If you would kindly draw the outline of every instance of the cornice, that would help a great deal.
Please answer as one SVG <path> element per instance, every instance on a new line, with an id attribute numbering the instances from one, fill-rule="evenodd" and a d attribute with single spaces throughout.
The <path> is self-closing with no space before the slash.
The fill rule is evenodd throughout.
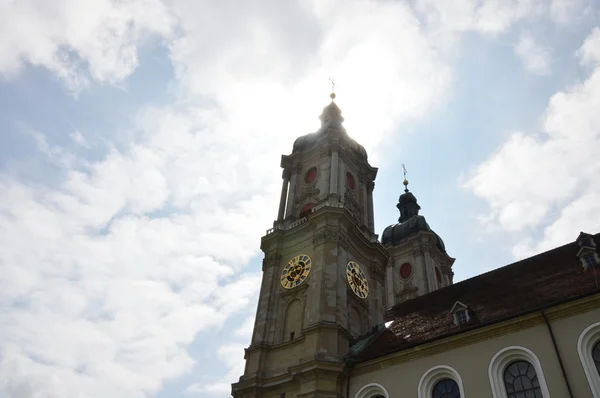
<path id="1" fill-rule="evenodd" d="M 295 287 L 291 289 L 286 289 L 279 283 L 280 296 L 286 300 L 290 300 L 297 298 L 304 298 L 306 294 L 305 290 L 306 291 L 309 285 L 309 280 L 312 275 L 312 271 L 307 278 L 302 284 Z"/>
<path id="2" fill-rule="evenodd" d="M 422 344 L 356 365 L 353 374 L 363 374 L 421 358 L 431 356 L 489 339 L 521 330 L 543 323 L 542 317 L 538 315 L 533 314 L 531 315 L 482 328 L 464 332 L 459 334 Z"/>
<path id="3" fill-rule="evenodd" d="M 540 308 L 530 313 L 483 327 L 466 331 L 421 344 L 362 363 L 356 365 L 353 374 L 364 374 L 417 359 L 434 355 L 505 335 L 521 331 L 545 323 Z M 600 292 L 589 296 L 551 307 L 543 310 L 550 321 L 557 320 L 581 314 L 600 307 Z"/>
<path id="4" fill-rule="evenodd" d="M 343 326 L 335 323 L 316 322 L 302 329 L 302 333 L 297 338 L 278 344 L 269 344 L 265 342 L 260 342 L 252 344 L 248 347 L 245 350 L 246 355 L 251 352 L 263 350 L 276 351 L 297 345 L 304 342 L 307 335 L 314 334 L 324 330 L 332 330 L 337 331 L 344 335 L 349 341 L 352 337 Z"/>
<path id="5" fill-rule="evenodd" d="M 276 266 L 281 262 L 282 257 L 280 253 L 272 252 L 274 253 L 265 253 L 265 255 L 262 261 L 262 271 L 264 272 L 267 268 L 271 267 Z"/>

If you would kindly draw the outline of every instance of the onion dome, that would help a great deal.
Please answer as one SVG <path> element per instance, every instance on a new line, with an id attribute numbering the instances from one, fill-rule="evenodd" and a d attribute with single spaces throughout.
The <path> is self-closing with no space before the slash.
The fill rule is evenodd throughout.
<path id="1" fill-rule="evenodd" d="M 293 145 L 293 153 L 307 150 L 313 148 L 321 138 L 325 137 L 330 132 L 332 128 L 339 133 L 349 147 L 363 159 L 367 160 L 367 153 L 364 147 L 358 143 L 348 135 L 342 125 L 344 120 L 341 110 L 334 101 L 336 96 L 335 93 L 330 93 L 331 103 L 326 106 L 319 117 L 321 121 L 321 128 L 317 132 L 307 134 L 296 139 Z"/>
<path id="2" fill-rule="evenodd" d="M 446 251 L 444 243 L 440 236 L 433 231 L 428 224 L 424 216 L 418 214 L 420 209 L 415 196 L 407 189 L 408 181 L 405 179 L 403 183 L 405 186 L 405 193 L 400 196 L 396 207 L 400 210 L 400 214 L 399 223 L 388 226 L 383 232 L 381 240 L 383 245 L 395 245 L 400 243 L 410 236 L 422 231 L 430 232 L 434 234 L 438 248 L 444 252 Z"/>

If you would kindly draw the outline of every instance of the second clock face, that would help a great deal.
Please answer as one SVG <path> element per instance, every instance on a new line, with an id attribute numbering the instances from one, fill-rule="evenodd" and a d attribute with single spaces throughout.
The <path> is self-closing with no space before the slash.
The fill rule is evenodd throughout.
<path id="1" fill-rule="evenodd" d="M 302 254 L 291 259 L 282 270 L 280 281 L 282 286 L 286 289 L 291 289 L 303 283 L 307 278 L 311 270 L 312 266 L 311 258 L 308 255 Z"/>
<path id="2" fill-rule="evenodd" d="M 346 272 L 349 285 L 353 292 L 360 298 L 365 299 L 368 295 L 369 290 L 367 277 L 362 270 L 359 264 L 351 260 L 347 265 Z"/>

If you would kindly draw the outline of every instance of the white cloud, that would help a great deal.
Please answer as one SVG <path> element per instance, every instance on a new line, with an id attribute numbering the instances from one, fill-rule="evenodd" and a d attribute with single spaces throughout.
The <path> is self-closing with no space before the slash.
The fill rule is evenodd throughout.
<path id="1" fill-rule="evenodd" d="M 282 9 L 282 2 L 267 2 L 259 9 L 268 8 L 256 21 L 244 17 L 242 11 L 231 15 L 227 7 L 213 6 L 206 11 L 199 2 L 182 0 L 176 3 L 175 12 L 185 33 L 171 47 L 179 82 L 184 84 L 187 95 L 212 96 L 226 115 L 236 115 L 231 120 L 236 127 L 265 140 L 276 138 L 275 145 L 287 149 L 297 136 L 314 130 L 318 110 L 314 107 L 326 105 L 329 76 L 337 79 L 337 101 L 346 116 L 346 126 L 354 137 L 370 148 L 381 138 L 381 132 L 389 132 L 393 123 L 421 116 L 445 99 L 440 94 L 449 86 L 451 70 L 436 49 L 436 43 L 428 38 L 410 8 L 402 2 L 383 2 L 353 1 L 341 3 L 334 1 L 320 2 L 317 10 L 309 11 L 304 3 L 289 3 Z M 233 19 L 226 30 L 214 25 L 223 18 Z M 211 40 L 214 35 L 220 36 L 219 44 Z M 198 23 L 197 16 L 202 15 L 202 23 Z M 218 29 L 218 35 L 210 29 Z M 256 11 L 247 11 L 252 16 Z"/>
<path id="2" fill-rule="evenodd" d="M 600 231 L 600 219 L 596 203 L 600 193 L 600 187 L 597 176 L 600 171 L 600 161 L 596 152 L 600 145 L 600 120 L 597 116 L 597 111 L 600 107 L 600 67 L 596 66 L 586 80 L 552 96 L 545 113 L 542 126 L 543 134 L 538 135 L 519 133 L 513 134 L 501 148 L 487 160 L 476 167 L 472 176 L 465 185 L 489 204 L 491 212 L 489 220 L 507 231 L 524 232 L 518 236 L 521 241 L 513 250 L 514 255 L 522 256 L 572 241 L 581 230 L 592 232 Z M 594 29 L 579 52 L 583 63 L 591 57 L 589 44 L 595 40 L 598 32 Z M 540 230 L 543 236 L 539 240 L 534 232 Z"/>
<path id="3" fill-rule="evenodd" d="M 194 125 L 193 118 L 186 118 L 187 123 L 172 123 L 182 114 L 167 110 L 148 110 L 143 114 L 145 120 L 152 118 L 154 129 L 143 129 L 143 139 L 122 151 L 112 150 L 104 160 L 81 169 L 70 169 L 62 186 L 52 189 L 28 186 L 4 176 L 1 181 L 0 230 L 2 241 L 0 286 L 4 311 L 0 320 L 0 349 L 4 354 L 0 363 L 0 384 L 8 396 L 28 397 L 30 393 L 70 397 L 75 395 L 136 397 L 157 392 L 165 381 L 192 369 L 193 361 L 184 347 L 193 341 L 198 332 L 219 325 L 231 314 L 245 308 L 260 284 L 260 275 L 238 275 L 238 271 L 258 249 L 258 238 L 272 216 L 274 191 L 259 179 L 244 187 L 231 181 L 225 184 L 214 159 L 200 156 L 208 139 L 220 156 L 229 152 L 227 145 Z M 188 192 L 183 189 L 187 173 L 197 169 L 205 181 L 204 190 Z M 252 173 L 253 167 L 239 163 L 232 170 L 234 180 L 245 171 Z M 166 216 L 150 218 L 149 214 L 162 209 Z M 168 202 L 177 207 L 169 212 L 164 206 Z M 229 196 L 233 201 L 218 200 Z"/>
<path id="4" fill-rule="evenodd" d="M 592 66 L 596 66 L 600 64 L 600 27 L 595 27 L 590 35 L 586 39 L 584 43 L 578 52 L 580 58 L 581 64 L 586 65 Z"/>
<path id="5" fill-rule="evenodd" d="M 459 0 L 450 2 L 431 0 L 418 0 L 415 7 L 424 13 L 429 25 L 436 26 L 452 31 L 476 31 L 488 35 L 497 35 L 505 32 L 511 25 L 520 20 L 541 15 L 544 11 L 544 2 L 532 0 Z"/>
<path id="6" fill-rule="evenodd" d="M 166 381 L 186 373 L 194 364 L 186 349 L 198 333 L 221 325 L 229 315 L 245 308 L 255 295 L 260 275 L 244 273 L 245 264 L 259 251 L 259 238 L 274 219 L 280 184 L 279 155 L 288 152 L 295 137 L 316 130 L 319 107 L 326 105 L 327 77 L 336 77 L 338 98 L 350 133 L 371 150 L 402 121 L 421 118 L 445 100 L 452 77 L 450 52 L 433 32 L 436 19 L 446 23 L 446 38 L 466 29 L 492 34 L 505 32 L 511 24 L 535 12 L 528 2 L 462 2 L 463 10 L 443 9 L 442 2 L 422 2 L 430 26 L 425 26 L 404 2 L 336 1 L 292 2 L 216 2 L 139 0 L 82 2 L 63 0 L 50 6 L 45 2 L 5 2 L 0 4 L 0 73 L 12 77 L 26 64 L 45 67 L 60 77 L 74 90 L 84 88 L 89 78 L 117 85 L 137 68 L 137 52 L 148 35 L 164 38 L 176 73 L 176 105 L 142 109 L 134 115 L 131 129 L 123 128 L 123 149 L 110 148 L 103 160 L 92 162 L 67 152 L 36 132 L 40 152 L 62 167 L 66 177 L 58 186 L 28 185 L 4 175 L 0 175 L 0 305 L 6 309 L 0 316 L 0 392 L 16 398 L 38 396 L 141 397 L 154 395 Z M 226 392 L 242 372 L 244 343 L 226 343 L 217 352 L 229 372 L 221 378 L 188 388 L 188 392 Z M 500 211 L 503 203 L 495 187 L 482 183 L 477 192 L 494 203 L 497 218 L 510 225 L 528 207 L 514 196 L 513 213 Z M 537 147 L 531 136 L 515 136 L 515 146 Z M 250 318 L 231 337 L 237 340 L 249 335 Z M 537 222 L 544 214 L 532 214 L 521 227 Z M 571 103 L 575 94 L 570 92 L 564 100 Z"/>
<path id="7" fill-rule="evenodd" d="M 112 0 L 93 0 L 82 2 L 75 0 L 56 0 L 49 3 L 42 0 L 29 0 L 25 1 L 0 1 L 0 74 L 11 76 L 18 72 L 25 63 L 47 68 L 66 81 L 70 88 L 76 91 L 86 86 L 88 82 L 86 74 L 82 74 L 82 70 L 87 70 L 93 79 L 101 82 L 116 83 L 129 76 L 138 65 L 138 47 L 148 35 L 157 34 L 162 36 L 169 35 L 174 22 L 168 10 L 160 0 L 134 0 L 125 2 Z"/>
<path id="8" fill-rule="evenodd" d="M 572 23 L 584 13 L 591 5 L 591 0 L 550 0 L 549 9 L 550 16 L 556 23 L 564 25 Z"/>
<path id="9" fill-rule="evenodd" d="M 552 58 L 552 51 L 549 47 L 540 45 L 529 33 L 522 33 L 514 49 L 515 53 L 521 60 L 524 66 L 529 72 L 540 75 L 550 74 Z"/>
<path id="10" fill-rule="evenodd" d="M 252 334 L 255 320 L 255 316 L 250 316 L 246 318 L 246 319 L 239 328 L 233 331 L 233 333 L 235 336 L 243 338 L 249 341 L 250 341 Z"/>
<path id="11" fill-rule="evenodd" d="M 217 354 L 220 361 L 226 364 L 229 369 L 228 373 L 221 378 L 215 381 L 208 381 L 204 384 L 200 383 L 196 383 L 189 386 L 185 392 L 191 395 L 206 393 L 214 394 L 215 393 L 225 396 L 229 394 L 231 390 L 231 383 L 238 380 L 243 373 L 244 369 L 244 363 L 243 356 L 245 345 L 237 343 L 230 343 L 219 347 Z"/>
<path id="12" fill-rule="evenodd" d="M 73 140 L 80 145 L 86 148 L 90 148 L 91 146 L 89 142 L 87 140 L 81 133 L 81 132 L 76 130 L 70 135 Z"/>

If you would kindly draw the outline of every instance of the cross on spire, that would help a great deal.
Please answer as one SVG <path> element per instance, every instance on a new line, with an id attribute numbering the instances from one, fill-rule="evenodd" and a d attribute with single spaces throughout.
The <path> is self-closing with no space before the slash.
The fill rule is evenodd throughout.
<path id="1" fill-rule="evenodd" d="M 404 177 L 403 185 L 405 186 L 405 192 L 408 192 L 408 187 L 407 189 L 408 184 L 407 175 L 407 170 L 405 166 L 405 164 L 400 165 L 402 166 Z"/>
<path id="2" fill-rule="evenodd" d="M 329 78 L 329 80 L 331 83 L 332 87 L 332 91 L 330 95 L 330 97 L 332 100 L 333 101 L 335 99 L 336 95 L 334 91 L 335 91 L 335 80 L 331 78 Z"/>

